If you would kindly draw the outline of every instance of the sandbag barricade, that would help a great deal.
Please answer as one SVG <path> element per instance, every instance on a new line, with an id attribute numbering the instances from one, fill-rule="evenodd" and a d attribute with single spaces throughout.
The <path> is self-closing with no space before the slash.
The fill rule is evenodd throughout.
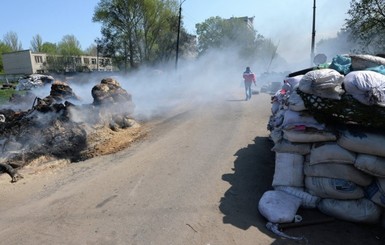
<path id="1" fill-rule="evenodd" d="M 385 126 L 385 76 L 374 69 L 379 65 L 385 65 L 385 59 L 369 55 L 345 55 L 344 64 L 323 64 L 321 68 L 317 67 L 302 74 L 295 79 L 291 78 L 292 84 L 284 82 L 282 88 L 273 96 L 274 106 L 268 125 L 274 145 L 271 150 L 275 152 L 276 159 L 275 172 L 272 184 L 274 191 L 286 192 L 290 197 L 282 195 L 289 202 L 291 197 L 299 198 L 301 202 L 298 208 L 315 208 L 326 214 L 345 221 L 375 224 L 381 224 L 380 219 L 385 207 L 385 133 L 382 133 Z M 266 202 L 259 202 L 259 210 L 268 209 Z M 295 206 L 291 205 L 290 216 L 284 217 L 294 217 Z M 273 221 L 263 214 L 272 223 L 279 221 L 281 217 L 276 217 Z M 336 62 L 342 59 L 332 59 Z"/>

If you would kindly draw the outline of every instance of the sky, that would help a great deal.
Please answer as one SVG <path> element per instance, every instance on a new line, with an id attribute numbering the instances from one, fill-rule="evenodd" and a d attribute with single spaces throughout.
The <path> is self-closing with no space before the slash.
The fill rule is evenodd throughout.
<path id="1" fill-rule="evenodd" d="M 189 33 L 195 34 L 195 24 L 204 22 L 207 18 L 218 16 L 222 18 L 239 17 L 247 16 L 254 17 L 254 26 L 257 32 L 267 38 L 271 39 L 278 47 L 277 52 L 287 59 L 295 59 L 296 54 L 308 52 L 310 57 L 313 16 L 313 7 L 314 1 L 308 0 L 181 0 L 183 25 Z M 32 38 L 38 34 L 42 37 L 43 42 L 59 43 L 65 35 L 74 35 L 79 41 L 83 50 L 87 49 L 100 35 L 100 23 L 91 22 L 94 12 L 99 0 L 33 0 L 2 1 L 2 10 L 0 16 L 0 38 L 2 39 L 7 32 L 15 32 L 22 44 L 23 49 L 29 49 Z M 316 5 L 316 42 L 324 38 L 334 37 L 343 26 L 349 6 L 350 0 L 317 0 Z"/>

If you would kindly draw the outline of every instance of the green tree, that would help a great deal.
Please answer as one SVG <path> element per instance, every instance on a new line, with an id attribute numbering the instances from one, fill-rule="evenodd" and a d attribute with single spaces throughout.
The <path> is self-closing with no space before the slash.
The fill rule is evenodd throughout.
<path id="1" fill-rule="evenodd" d="M 362 50 L 371 53 L 385 53 L 385 0 L 352 0 L 350 4 L 350 8 L 348 11 L 349 18 L 346 19 L 346 30 L 351 33 L 350 38 L 354 41 L 358 42 L 361 46 Z"/>
<path id="2" fill-rule="evenodd" d="M 55 43 L 45 42 L 44 42 L 41 47 L 41 52 L 46 53 L 51 55 L 55 55 L 58 54 L 58 48 L 56 44 Z"/>
<path id="3" fill-rule="evenodd" d="M 169 54 L 171 46 L 175 47 L 178 18 L 176 1 L 170 0 L 101 0 L 97 6 L 93 18 L 93 22 L 102 22 L 102 28 L 101 32 L 103 37 L 99 39 L 99 43 L 102 47 L 103 52 L 109 56 L 113 57 L 116 62 L 123 63 L 125 69 L 132 68 L 142 63 L 152 63 L 158 61 L 160 57 L 168 57 L 164 54 Z"/>
<path id="4" fill-rule="evenodd" d="M 3 38 L 4 43 L 10 47 L 12 51 L 18 51 L 22 50 L 22 45 L 18 38 L 18 37 L 17 33 L 10 31 L 5 34 Z"/>
<path id="5" fill-rule="evenodd" d="M 32 52 L 43 52 L 42 47 L 43 44 L 42 37 L 39 34 L 35 35 L 32 39 L 30 45 L 31 43 L 31 48 Z"/>
<path id="6" fill-rule="evenodd" d="M 259 35 L 251 24 L 251 20 L 247 17 L 226 19 L 216 16 L 205 20 L 203 23 L 196 24 L 196 28 L 198 37 L 198 53 L 201 55 L 212 49 L 228 49 L 237 50 L 241 58 L 252 59 L 263 50 L 261 45 L 266 41 L 262 35 Z"/>
<path id="7" fill-rule="evenodd" d="M 79 56 L 83 53 L 81 49 L 80 43 L 76 38 L 74 35 L 65 35 L 62 39 L 58 44 L 58 53 L 63 56 Z"/>
<path id="8" fill-rule="evenodd" d="M 73 72 L 82 70 L 80 57 L 83 53 L 81 49 L 80 43 L 76 38 L 74 35 L 65 35 L 62 39 L 57 45 L 58 49 L 58 54 L 61 56 L 57 58 L 57 62 L 58 64 L 62 64 L 62 66 L 65 72 L 66 71 Z"/>
<path id="9" fill-rule="evenodd" d="M 2 59 L 2 55 L 1 54 L 5 53 L 12 52 L 12 48 L 8 45 L 1 41 L 0 42 L 0 73 L 3 73 L 4 71 L 3 63 Z"/>

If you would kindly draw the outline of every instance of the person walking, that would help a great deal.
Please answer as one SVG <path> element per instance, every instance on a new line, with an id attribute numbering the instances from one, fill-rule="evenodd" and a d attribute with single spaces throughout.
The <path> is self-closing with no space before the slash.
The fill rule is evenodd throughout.
<path id="1" fill-rule="evenodd" d="M 245 99 L 246 101 L 250 99 L 252 95 L 251 86 L 253 82 L 256 87 L 256 78 L 255 74 L 251 71 L 250 67 L 246 67 L 246 69 L 244 73 L 243 74 L 245 89 L 246 99 Z"/>

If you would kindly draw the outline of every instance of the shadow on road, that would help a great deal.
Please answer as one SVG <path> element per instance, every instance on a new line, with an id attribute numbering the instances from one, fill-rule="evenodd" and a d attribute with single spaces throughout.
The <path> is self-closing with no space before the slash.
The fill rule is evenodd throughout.
<path id="1" fill-rule="evenodd" d="M 224 214 L 223 223 L 231 224 L 241 229 L 245 230 L 251 227 L 256 227 L 261 230 L 266 230 L 265 226 L 266 220 L 258 213 L 258 204 L 259 200 L 265 191 L 271 188 L 272 179 L 274 172 L 274 152 L 270 151 L 273 146 L 272 142 L 266 137 L 255 137 L 254 144 L 250 144 L 246 147 L 238 150 L 234 155 L 237 157 L 234 163 L 233 173 L 227 173 L 222 176 L 222 180 L 229 182 L 231 186 L 220 200 L 220 211 Z"/>

